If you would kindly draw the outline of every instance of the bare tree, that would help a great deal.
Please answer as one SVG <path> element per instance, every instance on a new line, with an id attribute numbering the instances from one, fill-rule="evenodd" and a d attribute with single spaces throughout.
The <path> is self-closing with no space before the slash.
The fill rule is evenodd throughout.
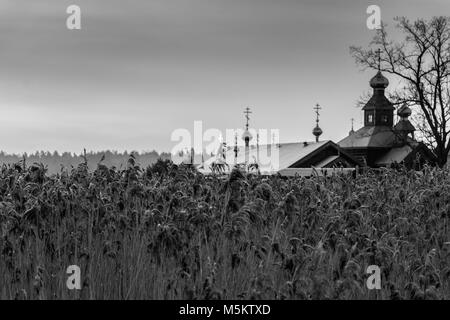
<path id="1" fill-rule="evenodd" d="M 442 166 L 446 163 L 450 148 L 450 17 L 435 17 L 430 20 L 419 19 L 413 22 L 404 17 L 395 18 L 398 28 L 404 37 L 402 41 L 396 41 L 389 39 L 384 24 L 371 42 L 369 48 L 351 47 L 350 52 L 360 66 L 367 68 L 379 69 L 383 72 L 393 75 L 400 80 L 403 88 L 392 93 L 391 97 L 395 105 L 406 103 L 410 106 L 418 109 L 416 120 L 416 125 L 425 141 L 433 151 L 438 160 L 438 164 Z"/>

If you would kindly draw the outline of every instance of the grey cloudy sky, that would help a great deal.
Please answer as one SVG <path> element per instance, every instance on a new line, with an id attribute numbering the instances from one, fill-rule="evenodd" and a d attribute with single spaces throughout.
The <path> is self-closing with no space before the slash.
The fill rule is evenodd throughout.
<path id="1" fill-rule="evenodd" d="M 11 153 L 30 152 L 37 150 L 80 151 L 84 148 L 91 150 L 170 150 L 175 143 L 170 141 L 171 133 L 178 128 L 193 130 L 194 120 L 202 120 L 204 128 L 222 129 L 242 127 L 244 122 L 242 111 L 247 105 L 253 108 L 252 125 L 259 128 L 279 128 L 281 141 L 297 141 L 312 140 L 311 130 L 314 124 L 313 106 L 317 101 L 323 106 L 321 124 L 324 139 L 340 140 L 350 130 L 350 118 L 356 118 L 356 127 L 360 126 L 360 111 L 355 108 L 356 99 L 369 89 L 368 82 L 374 71 L 361 72 L 349 54 L 349 45 L 367 45 L 374 33 L 366 28 L 367 6 L 374 3 L 380 6 L 383 20 L 392 26 L 394 16 L 425 17 L 450 13 L 450 0 L 361 1 L 357 0 L 129 0 L 0 0 L 0 149 Z M 82 31 L 66 30 L 66 8 L 73 3 L 82 8 Z"/>

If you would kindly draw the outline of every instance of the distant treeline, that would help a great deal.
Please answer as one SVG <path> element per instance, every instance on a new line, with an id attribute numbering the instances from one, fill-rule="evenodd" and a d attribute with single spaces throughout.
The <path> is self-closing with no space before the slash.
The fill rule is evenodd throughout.
<path id="1" fill-rule="evenodd" d="M 71 169 L 72 167 L 76 167 L 81 163 L 85 161 L 84 158 L 86 158 L 88 163 L 89 169 L 94 170 L 97 166 L 99 162 L 109 167 L 126 168 L 127 162 L 132 153 L 135 158 L 137 164 L 144 168 L 154 163 L 160 158 L 164 160 L 172 158 L 171 157 L 170 153 L 164 153 L 159 154 L 155 151 L 142 153 L 136 152 L 126 152 L 120 153 L 115 151 L 88 152 L 85 154 L 76 154 L 68 152 L 60 153 L 56 152 L 45 152 L 41 151 L 33 154 L 24 154 L 22 155 L 8 154 L 2 151 L 0 153 L 0 164 L 15 164 L 24 160 L 27 166 L 31 165 L 35 163 L 44 164 L 47 168 L 49 173 L 55 173 L 60 172 L 62 168 Z"/>

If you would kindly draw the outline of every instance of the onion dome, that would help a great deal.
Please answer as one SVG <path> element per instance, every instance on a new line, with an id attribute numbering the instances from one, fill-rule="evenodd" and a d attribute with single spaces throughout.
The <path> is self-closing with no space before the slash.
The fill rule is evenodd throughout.
<path id="1" fill-rule="evenodd" d="M 314 136 L 318 137 L 317 138 L 323 133 L 322 129 L 318 126 L 316 126 L 313 130 L 312 132 Z"/>
<path id="2" fill-rule="evenodd" d="M 385 89 L 389 84 L 389 82 L 387 78 L 382 75 L 381 71 L 378 71 L 376 75 L 370 80 L 370 86 L 375 89 L 376 88 L 380 88 Z"/>
<path id="3" fill-rule="evenodd" d="M 249 141 L 252 140 L 253 136 L 251 134 L 249 130 L 245 130 L 243 134 L 242 133 L 242 138 L 243 140 L 247 140 L 248 139 Z"/>
<path id="4" fill-rule="evenodd" d="M 394 126 L 394 130 L 398 132 L 403 140 L 404 142 L 408 134 L 413 134 L 415 130 L 415 128 L 411 123 L 408 118 L 411 114 L 412 113 L 410 108 L 408 107 L 406 103 L 405 103 L 397 110 L 397 114 L 400 118 L 400 121 Z"/>
<path id="5" fill-rule="evenodd" d="M 412 112 L 410 108 L 405 104 L 403 106 L 398 109 L 397 114 L 399 117 L 404 118 L 408 118 L 411 114 Z"/>

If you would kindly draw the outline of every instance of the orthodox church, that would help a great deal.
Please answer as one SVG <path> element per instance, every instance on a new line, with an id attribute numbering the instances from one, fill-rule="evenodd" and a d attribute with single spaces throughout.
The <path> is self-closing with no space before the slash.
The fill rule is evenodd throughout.
<path id="1" fill-rule="evenodd" d="M 249 129 L 249 116 L 250 110 L 247 108 L 245 112 L 247 121 L 246 126 L 241 138 L 244 142 L 244 146 L 238 146 L 236 135 L 235 140 L 235 144 L 233 148 L 224 147 L 219 149 L 215 157 L 209 159 L 200 167 L 205 173 L 214 172 L 227 172 L 235 166 L 244 166 L 250 171 L 254 170 L 264 174 L 280 174 L 284 176 L 293 176 L 297 175 L 308 176 L 312 174 L 314 170 L 316 174 L 322 175 L 332 171 L 354 171 L 355 167 L 362 166 L 362 163 L 341 148 L 337 144 L 330 140 L 319 141 L 319 137 L 323 133 L 319 125 L 319 105 L 316 105 L 316 126 L 313 130 L 313 134 L 316 138 L 315 141 L 310 141 L 287 143 L 275 143 L 264 145 L 259 145 L 259 136 L 256 137 L 256 144 L 249 145 L 254 138 Z"/>
<path id="2" fill-rule="evenodd" d="M 379 71 L 370 81 L 370 85 L 373 89 L 373 95 L 363 108 L 364 114 L 364 126 L 355 132 L 352 129 L 347 137 L 337 143 L 340 147 L 366 166 L 373 167 L 380 167 L 396 165 L 402 163 L 410 168 L 419 168 L 426 162 L 431 163 L 435 162 L 434 156 L 430 150 L 422 143 L 415 140 L 414 135 L 415 129 L 409 120 L 411 113 L 411 109 L 406 105 L 401 106 L 396 112 L 399 120 L 394 126 L 394 113 L 395 109 L 393 105 L 385 96 L 385 90 L 390 83 L 386 77 Z"/>
<path id="3" fill-rule="evenodd" d="M 228 172 L 235 166 L 243 166 L 249 170 L 257 170 L 263 174 L 280 174 L 284 176 L 320 174 L 332 173 L 338 171 L 352 171 L 362 167 L 370 167 L 375 168 L 397 166 L 403 164 L 409 168 L 419 168 L 426 163 L 435 164 L 435 158 L 431 151 L 422 143 L 414 139 L 415 129 L 409 119 L 412 110 L 406 105 L 399 107 L 396 111 L 399 120 L 394 124 L 394 116 L 395 108 L 385 95 L 385 90 L 389 84 L 388 79 L 378 70 L 377 74 L 369 81 L 373 91 L 372 96 L 362 109 L 364 113 L 364 126 L 356 131 L 352 128 L 348 136 L 336 143 L 330 140 L 320 141 L 319 139 L 323 132 L 319 125 L 319 113 L 320 107 L 317 103 L 315 108 L 316 116 L 316 124 L 312 132 L 315 137 L 315 141 L 308 142 L 274 143 L 267 145 L 259 145 L 258 136 L 255 144 L 249 144 L 254 139 L 249 129 L 249 107 L 245 112 L 247 121 L 242 138 L 245 146 L 238 146 L 236 137 L 234 147 L 221 146 L 216 155 L 198 165 L 199 170 L 206 173 L 215 172 Z"/>

